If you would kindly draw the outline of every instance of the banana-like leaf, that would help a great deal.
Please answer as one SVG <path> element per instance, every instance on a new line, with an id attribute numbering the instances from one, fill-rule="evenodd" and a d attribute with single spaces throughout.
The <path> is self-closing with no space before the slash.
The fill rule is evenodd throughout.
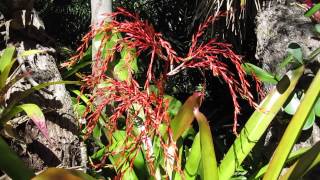
<path id="1" fill-rule="evenodd" d="M 317 142 L 313 147 L 304 154 L 286 171 L 285 175 L 281 176 L 280 179 L 281 180 L 292 179 L 301 179 L 304 174 L 305 174 L 311 169 L 320 163 L 320 142 Z"/>
<path id="2" fill-rule="evenodd" d="M 286 160 L 300 134 L 310 112 L 311 112 L 320 92 L 320 71 L 318 71 L 302 100 L 300 105 L 296 113 L 293 117 L 283 135 L 279 144 L 276 149 L 266 173 L 263 179 L 270 180 L 277 179 L 279 176 Z"/>
<path id="3" fill-rule="evenodd" d="M 13 46 L 8 46 L 4 51 L 0 59 L 0 73 L 2 74 L 4 69 L 9 65 L 13 58 L 13 56 L 15 52 L 15 47 Z"/>
<path id="4" fill-rule="evenodd" d="M 171 122 L 171 124 L 170 125 L 173 132 L 173 138 L 175 141 L 182 135 L 185 130 L 189 128 L 194 119 L 194 115 L 193 111 L 195 107 L 199 107 L 200 105 L 201 97 L 201 93 L 197 92 L 196 91 L 193 95 L 188 98 L 181 108 L 178 113 Z"/>
<path id="5" fill-rule="evenodd" d="M 215 154 L 212 136 L 209 124 L 206 117 L 200 112 L 198 108 L 194 108 L 194 115 L 199 125 L 200 138 L 201 152 L 201 158 L 202 168 L 203 172 L 201 172 L 203 180 L 213 180 L 211 179 L 217 180 L 219 179 L 218 174 L 218 168 Z"/>
<path id="6" fill-rule="evenodd" d="M 24 163 L 10 148 L 2 138 L 0 135 L 0 153 L 1 151 L 0 160 L 0 169 L 13 179 L 16 180 L 21 180 L 30 179 L 35 176 L 35 175 L 32 170 L 27 167 Z"/>
<path id="7" fill-rule="evenodd" d="M 299 67 L 299 68 L 289 72 L 281 79 L 277 85 L 266 97 L 260 104 L 245 125 L 240 134 L 235 141 L 224 157 L 219 168 L 219 180 L 229 180 L 256 144 L 264 133 L 272 120 L 279 111 L 295 87 L 304 70 L 303 66 Z"/>
<path id="8" fill-rule="evenodd" d="M 84 173 L 84 172 L 77 170 L 66 169 L 58 168 L 48 168 L 43 172 L 36 176 L 37 177 L 32 178 L 32 180 L 96 180 L 96 179 L 89 175 Z M 25 179 L 27 179 L 26 177 Z"/>
<path id="9" fill-rule="evenodd" d="M 185 179 L 188 180 L 195 180 L 197 177 L 199 166 L 201 159 L 201 151 L 200 138 L 200 134 L 198 133 L 195 137 L 192 144 L 190 153 L 186 161 L 184 172 Z"/>

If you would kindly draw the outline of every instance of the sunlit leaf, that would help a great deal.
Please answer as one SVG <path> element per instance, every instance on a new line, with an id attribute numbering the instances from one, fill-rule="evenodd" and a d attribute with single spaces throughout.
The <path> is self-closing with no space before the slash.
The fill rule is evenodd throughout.
<path id="1" fill-rule="evenodd" d="M 300 45 L 296 43 L 290 43 L 288 47 L 288 53 L 292 55 L 299 63 L 303 64 L 303 57 L 302 50 Z"/>
<path id="2" fill-rule="evenodd" d="M 306 130 L 310 129 L 313 125 L 315 121 L 315 114 L 314 110 L 311 110 L 311 111 L 308 116 L 306 121 L 302 129 L 302 130 Z"/>
<path id="3" fill-rule="evenodd" d="M 270 83 L 274 84 L 277 83 L 277 79 L 276 81 L 275 76 L 262 69 L 261 68 L 250 63 L 244 63 L 242 66 L 245 70 L 247 74 L 256 76 L 259 80 L 264 81 L 262 82 Z"/>
<path id="4" fill-rule="evenodd" d="M 23 57 L 21 58 L 28 56 L 37 54 L 41 53 L 45 53 L 48 51 L 46 50 L 40 50 L 34 49 L 36 50 L 29 50 L 25 51 L 20 54 L 19 53 L 19 57 Z"/>
<path id="5" fill-rule="evenodd" d="M 203 173 L 202 171 L 202 176 L 204 180 L 219 179 L 218 176 L 218 170 L 216 158 L 214 148 L 212 136 L 209 124 L 205 116 L 200 112 L 198 108 L 194 108 L 194 115 L 198 122 L 199 126 L 200 137 L 201 153 L 201 159 L 202 167 Z"/>
<path id="6" fill-rule="evenodd" d="M 13 65 L 15 62 L 16 61 L 11 61 L 4 69 L 0 76 L 0 89 L 4 88 L 6 84 L 6 82 L 9 76 L 9 74 Z"/>
<path id="7" fill-rule="evenodd" d="M 86 174 L 81 171 L 68 169 L 56 168 L 48 168 L 43 172 L 36 176 L 37 177 L 32 178 L 32 180 L 94 180 L 96 179 L 92 177 L 87 174 Z"/>
<path id="8" fill-rule="evenodd" d="M 15 52 L 15 47 L 13 46 L 8 46 L 3 52 L 3 53 L 0 59 L 0 73 L 2 74 L 4 69 L 9 65 L 13 58 L 13 56 Z"/>
<path id="9" fill-rule="evenodd" d="M 285 112 L 291 115 L 294 115 L 300 104 L 300 99 L 298 98 L 296 92 L 290 101 L 286 106 L 284 109 Z"/>
<path id="10" fill-rule="evenodd" d="M 200 138 L 200 134 L 198 133 L 195 137 L 192 144 L 189 155 L 187 158 L 184 171 L 185 178 L 188 180 L 192 180 L 197 178 L 197 174 L 201 158 L 201 151 Z"/>
<path id="11" fill-rule="evenodd" d="M 176 141 L 182 134 L 186 129 L 188 129 L 194 119 L 194 116 L 193 111 L 195 107 L 199 107 L 201 98 L 201 94 L 197 92 L 196 92 L 186 100 L 187 101 L 183 104 L 178 113 L 171 122 L 171 124 L 170 125 L 173 132 L 173 139 Z"/>
<path id="12" fill-rule="evenodd" d="M 311 8 L 304 14 L 306 18 L 307 17 L 310 17 L 314 14 L 319 10 L 320 10 L 320 3 L 318 3 Z"/>
<path id="13" fill-rule="evenodd" d="M 320 97 L 319 97 L 314 107 L 314 111 L 316 116 L 320 118 Z"/>
<path id="14" fill-rule="evenodd" d="M 48 132 L 48 130 L 46 126 L 45 119 L 44 115 L 41 109 L 35 104 L 23 104 L 16 107 L 24 111 L 31 120 L 32 118 L 32 120 L 38 128 L 43 134 L 47 139 L 49 139 Z"/>

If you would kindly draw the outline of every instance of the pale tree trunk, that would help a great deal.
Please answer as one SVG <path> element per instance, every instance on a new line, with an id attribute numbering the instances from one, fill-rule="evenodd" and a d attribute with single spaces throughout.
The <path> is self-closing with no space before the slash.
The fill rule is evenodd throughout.
<path id="1" fill-rule="evenodd" d="M 79 166 L 81 161 L 80 152 L 80 142 L 78 136 L 79 132 L 77 119 L 75 118 L 71 98 L 64 85 L 52 85 L 47 88 L 38 92 L 32 94 L 26 98 L 20 103 L 34 103 L 40 106 L 45 116 L 50 142 L 46 139 L 30 119 L 22 114 L 18 117 L 11 121 L 13 127 L 17 135 L 16 137 L 5 137 L 11 146 L 26 163 L 30 167 L 37 171 L 50 167 L 58 166 L 63 167 L 70 167 Z M 19 97 L 23 91 L 41 83 L 58 81 L 62 80 L 55 57 L 54 49 L 50 47 L 52 39 L 46 35 L 42 21 L 38 14 L 33 8 L 33 0 L 8 0 L 4 1 L 0 1 L 7 6 L 8 12 L 5 16 L 5 20 L 10 20 L 10 38 L 8 42 L 15 45 L 19 54 L 26 50 L 35 49 L 49 50 L 52 53 L 44 53 L 30 56 L 19 60 L 20 67 L 20 72 L 27 71 L 32 75 L 28 78 L 24 78 L 15 83 L 8 91 L 6 98 L 7 102 L 12 101 L 15 97 Z"/>
<path id="2" fill-rule="evenodd" d="M 105 16 L 102 16 L 107 13 L 109 13 L 109 15 L 112 11 L 112 0 L 91 0 L 91 24 L 93 28 L 97 25 L 104 20 L 105 21 L 110 21 L 110 19 L 105 19 Z M 92 55 L 93 63 L 96 63 L 94 62 L 95 58 L 95 55 L 99 47 L 100 43 L 99 41 L 93 40 L 92 45 L 93 43 L 92 50 Z M 94 71 L 94 67 L 92 70 Z"/>

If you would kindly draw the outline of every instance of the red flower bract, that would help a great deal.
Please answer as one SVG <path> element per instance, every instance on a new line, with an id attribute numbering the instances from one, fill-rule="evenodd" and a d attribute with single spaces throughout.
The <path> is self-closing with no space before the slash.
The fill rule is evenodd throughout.
<path id="1" fill-rule="evenodd" d="M 247 99 L 251 105 L 255 105 L 244 70 L 241 66 L 242 62 L 240 56 L 235 54 L 231 49 L 231 45 L 227 43 L 217 41 L 217 39 L 212 39 L 205 43 L 199 43 L 199 40 L 210 23 L 212 23 L 224 14 L 209 17 L 206 22 L 201 25 L 198 30 L 192 38 L 192 43 L 186 57 L 180 57 L 172 48 L 171 44 L 162 37 L 161 33 L 156 32 L 152 26 L 145 21 L 142 21 L 137 15 L 131 14 L 123 9 L 118 9 L 118 11 L 111 14 L 106 14 L 106 18 L 112 19 L 109 23 L 101 22 L 99 26 L 92 27 L 92 30 L 83 39 L 83 43 L 78 49 L 78 54 L 71 59 L 67 66 L 74 65 L 83 55 L 91 40 L 98 35 L 103 35 L 100 46 L 94 59 L 93 72 L 84 79 L 86 88 L 93 92 L 91 102 L 96 104 L 95 108 L 89 107 L 87 109 L 86 117 L 88 120 L 87 130 L 89 135 L 92 132 L 105 108 L 109 107 L 107 113 L 109 117 L 106 123 L 106 128 L 110 132 L 108 141 L 112 141 L 111 135 L 118 129 L 118 122 L 123 119 L 125 123 L 126 139 L 125 144 L 121 151 L 125 156 L 129 153 L 136 154 L 140 148 L 145 150 L 150 172 L 155 173 L 152 150 L 152 146 L 149 141 L 155 137 L 159 138 L 166 158 L 173 158 L 177 159 L 177 155 L 168 153 L 169 145 L 175 144 L 172 139 L 172 134 L 168 124 L 170 120 L 167 111 L 169 103 L 164 100 L 163 91 L 167 76 L 171 76 L 187 68 L 195 68 L 211 71 L 214 76 L 221 77 L 228 85 L 234 106 L 234 121 L 233 132 L 237 135 L 237 116 L 240 112 L 240 106 L 237 100 L 238 96 Z M 135 50 L 138 57 L 143 51 L 150 55 L 149 63 L 145 83 L 142 89 L 132 76 L 125 81 L 120 81 L 115 78 L 106 75 L 106 71 L 113 71 L 109 67 L 110 62 L 115 60 L 115 54 L 120 51 L 124 45 Z M 155 75 L 152 69 L 155 60 L 160 60 L 164 61 L 165 67 L 161 76 L 161 80 L 155 81 Z M 112 40 L 112 35 L 116 33 L 121 33 L 122 37 L 116 40 L 115 45 L 106 50 L 107 43 Z M 160 133 L 159 126 L 164 125 L 168 127 L 166 136 Z M 231 62 L 236 69 L 236 74 L 232 73 L 226 61 Z M 150 87 L 151 83 L 157 86 L 159 93 L 151 92 Z M 127 156 L 128 161 L 132 163 L 134 158 Z M 126 19 L 122 21 L 117 20 L 118 16 Z M 129 58 L 127 64 L 131 63 Z M 103 53 L 104 49 L 108 53 Z"/>

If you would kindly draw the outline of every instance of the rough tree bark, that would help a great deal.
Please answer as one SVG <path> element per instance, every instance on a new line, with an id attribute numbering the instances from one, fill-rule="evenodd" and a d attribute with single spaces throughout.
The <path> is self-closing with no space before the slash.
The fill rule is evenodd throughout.
<path id="1" fill-rule="evenodd" d="M 73 110 L 71 98 L 64 85 L 53 85 L 43 90 L 34 93 L 25 99 L 20 103 L 34 103 L 40 106 L 43 110 L 46 120 L 46 124 L 49 131 L 49 136 L 50 142 L 46 139 L 35 125 L 27 117 L 22 115 L 11 121 L 18 135 L 19 136 L 8 140 L 12 147 L 28 165 L 36 171 L 42 170 L 48 167 L 53 167 L 57 166 L 68 167 L 76 166 L 80 165 L 81 160 L 80 153 L 80 142 L 78 136 L 79 131 L 77 122 Z M 37 13 L 33 8 L 33 0 L 12 0 L 3 1 L 10 10 L 5 16 L 6 20 L 11 20 L 10 27 L 10 38 L 8 43 L 14 44 L 17 48 L 18 54 L 26 50 L 32 49 L 49 50 L 48 53 L 44 53 L 30 56 L 21 60 L 26 69 L 31 73 L 31 77 L 34 82 L 38 83 L 58 81 L 62 79 L 58 69 L 54 55 L 54 49 L 50 47 L 52 39 L 45 34 L 43 23 Z M 35 85 L 28 78 L 24 78 L 15 83 L 7 94 L 7 102 L 11 101 L 15 96 L 19 96 L 25 90 Z"/>

